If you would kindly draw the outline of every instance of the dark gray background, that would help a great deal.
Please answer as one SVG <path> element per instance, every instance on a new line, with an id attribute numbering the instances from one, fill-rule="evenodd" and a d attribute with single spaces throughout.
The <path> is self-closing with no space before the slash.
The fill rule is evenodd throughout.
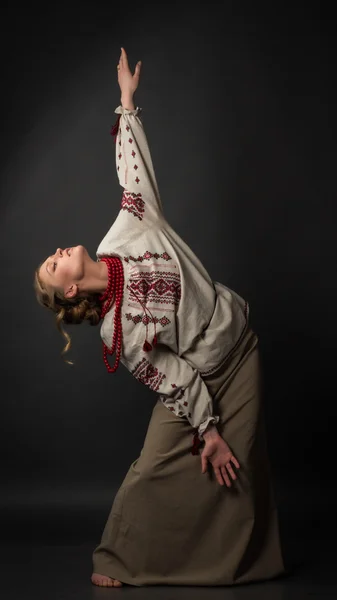
<path id="1" fill-rule="evenodd" d="M 265 376 L 267 425 L 271 459 L 282 523 L 292 537 L 305 530 L 309 536 L 331 537 L 334 530 L 336 409 L 335 363 L 336 233 L 336 106 L 335 83 L 336 21 L 314 5 L 286 8 L 248 3 L 158 4 L 72 2 L 67 5 L 7 5 L 3 20 L 2 53 L 5 68 L 2 95 L 3 132 L 1 158 L 1 229 L 0 240 L 2 341 L 1 382 L 1 505 L 3 518 L 2 541 L 31 540 L 48 544 L 87 541 L 98 543 L 112 500 L 131 462 L 139 455 L 156 396 L 121 367 L 115 375 L 108 375 L 103 364 L 99 327 L 71 327 L 74 367 L 65 366 L 60 355 L 64 343 L 54 324 L 53 315 L 37 305 L 32 288 L 35 266 L 57 247 L 84 244 L 92 255 L 118 213 L 121 193 L 115 172 L 113 141 L 109 133 L 120 96 L 115 72 L 121 44 L 127 49 L 132 68 L 140 58 L 143 62 L 141 84 L 135 100 L 141 107 L 166 215 L 171 224 L 196 253 L 214 279 L 222 282 L 250 301 L 252 327 L 258 333 Z"/>

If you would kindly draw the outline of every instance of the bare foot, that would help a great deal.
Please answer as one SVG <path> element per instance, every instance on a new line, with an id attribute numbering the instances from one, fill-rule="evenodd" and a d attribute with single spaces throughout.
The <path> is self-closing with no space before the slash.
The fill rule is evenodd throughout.
<path id="1" fill-rule="evenodd" d="M 91 579 L 92 583 L 98 586 L 107 587 L 120 587 L 124 584 L 123 583 L 116 579 L 111 578 L 97 573 L 93 573 L 91 577 Z"/>

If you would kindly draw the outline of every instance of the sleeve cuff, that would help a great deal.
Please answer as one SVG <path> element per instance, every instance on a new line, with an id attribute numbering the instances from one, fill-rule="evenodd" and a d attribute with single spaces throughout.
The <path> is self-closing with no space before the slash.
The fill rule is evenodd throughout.
<path id="1" fill-rule="evenodd" d="M 130 114 L 136 116 L 141 113 L 142 109 L 141 108 L 137 106 L 135 109 L 131 110 L 124 108 L 120 105 L 113 111 L 117 114 L 128 115 Z"/>
<path id="2" fill-rule="evenodd" d="M 215 415 L 211 416 L 209 416 L 204 422 L 199 425 L 198 430 L 198 436 L 200 441 L 203 441 L 203 435 L 205 431 L 210 424 L 215 425 L 219 422 L 219 416 Z"/>

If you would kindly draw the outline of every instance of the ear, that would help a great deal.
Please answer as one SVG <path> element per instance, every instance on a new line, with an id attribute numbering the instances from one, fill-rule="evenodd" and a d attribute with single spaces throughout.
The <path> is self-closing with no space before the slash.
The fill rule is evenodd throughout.
<path id="1" fill-rule="evenodd" d="M 78 286 L 77 284 L 73 284 L 64 289 L 64 293 L 65 297 L 71 299 L 75 298 L 78 294 Z"/>

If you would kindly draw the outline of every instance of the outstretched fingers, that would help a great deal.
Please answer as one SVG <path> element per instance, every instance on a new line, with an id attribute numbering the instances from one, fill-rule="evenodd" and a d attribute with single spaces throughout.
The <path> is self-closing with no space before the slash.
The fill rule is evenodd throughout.
<path id="1" fill-rule="evenodd" d="M 126 81 L 125 77 L 129 77 L 129 83 L 133 81 L 132 85 L 134 86 L 133 92 L 138 87 L 140 74 L 142 63 L 141 61 L 138 61 L 133 74 L 132 73 L 129 66 L 127 54 L 124 48 L 122 46 L 118 65 L 117 66 L 119 73 L 124 76 L 124 81 Z"/>
<path id="2" fill-rule="evenodd" d="M 240 468 L 240 464 L 239 463 L 235 457 L 236 456 L 232 456 L 230 460 L 232 461 L 235 467 L 239 469 Z"/>
<path id="3" fill-rule="evenodd" d="M 231 481 L 228 475 L 228 473 L 234 482 L 237 478 L 237 476 L 232 466 L 230 461 L 232 461 L 236 468 L 239 469 L 240 467 L 239 463 L 236 458 L 233 456 L 231 458 L 226 464 L 221 466 L 221 471 L 222 477 L 228 487 L 231 487 Z"/>
<path id="4" fill-rule="evenodd" d="M 227 487 L 231 487 L 231 483 L 227 473 L 226 468 L 227 467 L 223 466 L 222 465 L 221 470 L 222 477 L 225 482 L 227 486 Z"/>
<path id="5" fill-rule="evenodd" d="M 223 479 L 223 475 L 222 471 L 223 467 L 213 467 L 216 478 L 219 484 L 222 486 L 224 485 Z"/>
<path id="6" fill-rule="evenodd" d="M 121 51 L 121 62 L 122 66 L 128 68 L 128 60 L 126 52 L 124 48 L 122 46 Z"/>
<path id="7" fill-rule="evenodd" d="M 141 63 L 142 65 L 141 61 L 138 61 L 137 65 L 136 63 L 135 71 L 133 77 L 135 78 L 139 78 L 141 67 Z"/>
<path id="8" fill-rule="evenodd" d="M 237 479 L 237 476 L 234 471 L 229 461 L 226 465 L 226 467 L 228 471 L 228 472 L 232 478 L 233 480 Z"/>

